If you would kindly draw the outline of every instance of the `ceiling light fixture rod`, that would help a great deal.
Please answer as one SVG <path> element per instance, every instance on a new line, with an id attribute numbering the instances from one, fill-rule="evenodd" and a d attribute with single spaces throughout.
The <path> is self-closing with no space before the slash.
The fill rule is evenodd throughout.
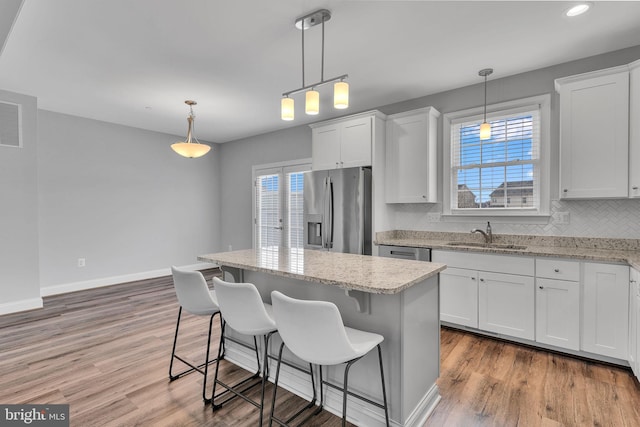
<path id="1" fill-rule="evenodd" d="M 323 80 L 319 82 L 304 86 L 300 88 L 283 93 L 282 96 L 285 97 L 298 93 L 308 90 L 312 88 L 321 86 L 330 83 L 342 80 L 348 78 L 348 73 L 343 75 L 326 80 Z"/>

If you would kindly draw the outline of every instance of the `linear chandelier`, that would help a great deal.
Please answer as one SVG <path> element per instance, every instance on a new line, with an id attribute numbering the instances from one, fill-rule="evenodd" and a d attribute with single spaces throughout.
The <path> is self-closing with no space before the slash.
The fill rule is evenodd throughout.
<path id="1" fill-rule="evenodd" d="M 331 12 L 325 9 L 321 9 L 296 19 L 295 24 L 296 28 L 300 29 L 302 33 L 302 87 L 283 93 L 281 101 L 281 116 L 282 120 L 289 121 L 294 120 L 294 99 L 289 96 L 302 92 L 306 92 L 305 99 L 305 112 L 309 115 L 317 115 L 319 112 L 319 93 L 315 88 L 334 82 L 334 108 L 339 109 L 343 109 L 348 108 L 349 100 L 349 85 L 344 80 L 349 77 L 347 74 L 324 80 L 324 32 L 325 22 L 331 18 Z M 305 44 L 304 40 L 305 30 L 317 25 L 322 24 L 322 41 L 320 81 L 312 84 L 305 84 Z"/>
<path id="2" fill-rule="evenodd" d="M 193 131 L 194 129 L 195 115 L 193 111 L 193 105 L 197 105 L 197 102 L 192 100 L 186 100 L 185 104 L 189 105 L 190 113 L 187 119 L 188 123 L 188 131 L 186 141 L 177 142 L 171 145 L 171 147 L 175 152 L 184 157 L 193 158 L 201 157 L 208 153 L 211 147 L 208 145 L 200 143 L 197 138 L 193 135 L 194 143 L 192 140 Z"/>

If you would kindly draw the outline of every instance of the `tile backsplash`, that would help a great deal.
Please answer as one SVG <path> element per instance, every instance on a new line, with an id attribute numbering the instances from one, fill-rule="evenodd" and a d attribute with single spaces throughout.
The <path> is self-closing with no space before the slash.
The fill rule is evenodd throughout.
<path id="1" fill-rule="evenodd" d="M 543 223 L 530 224 L 532 223 L 509 222 L 503 219 L 497 220 L 493 225 L 494 233 L 541 235 L 625 238 L 640 239 L 640 199 L 622 199 L 620 200 L 593 200 L 551 201 L 551 217 Z M 481 226 L 481 221 L 474 219 L 467 222 L 455 221 L 450 221 L 440 218 L 439 214 L 442 210 L 441 204 L 426 205 L 422 204 L 400 204 L 391 206 L 393 229 L 436 231 L 466 232 L 475 227 Z M 491 216 L 486 218 L 491 221 Z"/>

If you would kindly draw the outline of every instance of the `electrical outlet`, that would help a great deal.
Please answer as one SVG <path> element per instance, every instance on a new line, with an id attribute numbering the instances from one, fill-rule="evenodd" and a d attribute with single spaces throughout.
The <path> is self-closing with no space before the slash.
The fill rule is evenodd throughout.
<path id="1" fill-rule="evenodd" d="M 228 245 L 228 251 L 233 251 L 232 245 Z"/>
<path id="2" fill-rule="evenodd" d="M 86 262 L 85 258 L 78 258 L 77 263 L 77 267 L 82 268 L 80 267 L 85 267 L 86 263 Z"/>
<path id="3" fill-rule="evenodd" d="M 569 212 L 557 212 L 554 214 L 555 218 L 555 224 L 559 224 L 560 225 L 565 224 L 569 224 L 570 220 L 570 216 Z"/>
<path id="4" fill-rule="evenodd" d="M 427 213 L 427 220 L 430 222 L 439 222 L 441 218 L 441 214 L 437 212 L 430 212 L 432 213 Z"/>

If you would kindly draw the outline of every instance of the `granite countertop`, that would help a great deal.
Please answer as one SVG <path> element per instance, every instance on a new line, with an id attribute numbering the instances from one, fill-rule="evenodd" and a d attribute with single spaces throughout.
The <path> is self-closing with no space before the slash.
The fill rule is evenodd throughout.
<path id="1" fill-rule="evenodd" d="M 446 268 L 444 264 L 419 261 L 411 261 L 398 259 L 300 249 L 275 248 L 258 250 L 253 249 L 202 255 L 198 256 L 199 261 L 216 263 L 220 265 L 261 272 L 313 282 L 337 286 L 346 289 L 378 294 L 396 294 L 438 273 Z"/>
<path id="2" fill-rule="evenodd" d="M 544 257 L 553 257 L 616 263 L 625 263 L 636 269 L 640 269 L 640 239 L 623 239 L 547 236 L 493 234 L 493 245 L 484 245 L 484 238 L 480 235 L 468 233 L 456 233 L 400 230 L 394 230 L 376 233 L 375 244 L 380 245 L 423 247 L 438 249 L 509 255 L 520 255 Z"/>

